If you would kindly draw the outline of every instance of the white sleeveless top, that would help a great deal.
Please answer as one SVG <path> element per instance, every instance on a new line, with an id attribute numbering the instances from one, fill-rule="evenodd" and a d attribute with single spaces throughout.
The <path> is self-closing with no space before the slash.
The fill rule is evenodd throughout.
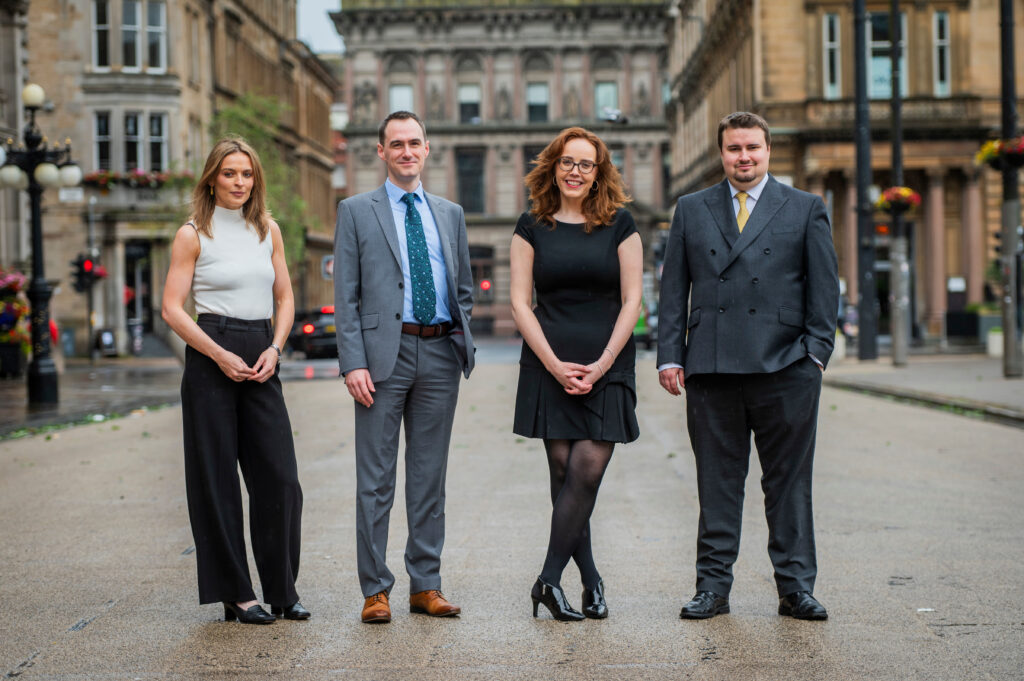
<path id="1" fill-rule="evenodd" d="M 269 232 L 261 243 L 256 229 L 246 224 L 241 210 L 232 210 L 217 206 L 211 219 L 212 239 L 198 232 L 201 250 L 196 262 L 192 285 L 196 311 L 200 313 L 211 313 L 245 320 L 270 319 L 273 313 L 273 287 L 275 275 L 271 258 L 273 252 L 272 237 Z"/>

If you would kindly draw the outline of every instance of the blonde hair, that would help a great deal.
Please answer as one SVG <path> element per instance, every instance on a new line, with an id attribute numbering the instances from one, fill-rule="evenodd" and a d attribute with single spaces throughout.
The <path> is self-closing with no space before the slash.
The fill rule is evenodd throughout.
<path id="1" fill-rule="evenodd" d="M 216 206 L 215 197 L 211 190 L 224 159 L 229 155 L 235 153 L 242 153 L 248 156 L 251 162 L 253 171 L 253 185 L 249 198 L 242 208 L 244 220 L 254 227 L 262 243 L 269 231 L 271 215 L 266 208 L 266 191 L 263 169 L 257 153 L 245 140 L 239 137 L 230 137 L 219 140 L 214 146 L 207 158 L 204 169 L 193 190 L 191 203 L 193 212 L 189 219 L 195 224 L 197 231 L 209 238 L 213 238 L 211 221 Z"/>

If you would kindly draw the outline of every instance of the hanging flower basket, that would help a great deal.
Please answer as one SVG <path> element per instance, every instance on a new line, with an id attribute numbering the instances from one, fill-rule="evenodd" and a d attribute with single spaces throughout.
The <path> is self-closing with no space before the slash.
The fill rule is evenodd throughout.
<path id="1" fill-rule="evenodd" d="M 921 203 L 921 195 L 909 187 L 901 186 L 894 186 L 886 189 L 882 192 L 875 204 L 876 209 L 893 214 L 900 213 L 919 207 Z"/>
<path id="2" fill-rule="evenodd" d="M 988 165 L 994 169 L 1001 170 L 1005 167 L 1018 168 L 1024 166 L 1024 135 L 1006 140 L 989 140 L 976 152 L 975 161 L 976 165 Z"/>
<path id="3" fill-rule="evenodd" d="M 121 180 L 120 174 L 116 172 L 108 170 L 96 170 L 84 175 L 82 182 L 83 186 L 99 188 L 103 193 L 109 192 L 111 186 L 117 183 Z"/>
<path id="4" fill-rule="evenodd" d="M 163 173 L 145 171 L 139 168 L 135 168 L 124 175 L 121 180 L 124 185 L 133 188 L 147 188 L 156 189 L 162 186 L 166 178 Z"/>
<path id="5" fill-rule="evenodd" d="M 22 375 L 26 358 L 30 349 L 30 336 L 27 329 L 27 319 L 29 312 L 29 307 L 22 293 L 26 280 L 25 276 L 18 271 L 0 269 L 0 377 L 17 377 Z"/>

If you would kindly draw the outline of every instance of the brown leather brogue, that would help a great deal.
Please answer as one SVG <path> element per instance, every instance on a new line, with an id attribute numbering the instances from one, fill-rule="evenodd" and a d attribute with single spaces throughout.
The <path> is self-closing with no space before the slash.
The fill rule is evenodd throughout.
<path id="1" fill-rule="evenodd" d="M 387 623 L 391 621 L 391 612 L 387 592 L 380 592 L 365 599 L 364 607 L 362 611 L 362 622 L 367 623 Z"/>
<path id="2" fill-rule="evenodd" d="M 460 614 L 461 608 L 447 601 L 439 590 L 427 590 L 419 592 L 410 595 L 410 612 L 425 614 L 436 617 L 443 617 L 456 616 Z"/>

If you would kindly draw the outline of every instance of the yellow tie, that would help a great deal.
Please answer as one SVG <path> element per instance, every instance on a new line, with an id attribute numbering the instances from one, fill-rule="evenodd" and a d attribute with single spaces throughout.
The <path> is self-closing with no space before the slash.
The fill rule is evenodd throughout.
<path id="1" fill-rule="evenodd" d="M 740 204 L 740 208 L 737 217 L 737 222 L 740 233 L 742 231 L 749 218 L 749 213 L 746 204 L 746 199 L 749 197 L 747 193 L 742 191 L 735 194 Z"/>

